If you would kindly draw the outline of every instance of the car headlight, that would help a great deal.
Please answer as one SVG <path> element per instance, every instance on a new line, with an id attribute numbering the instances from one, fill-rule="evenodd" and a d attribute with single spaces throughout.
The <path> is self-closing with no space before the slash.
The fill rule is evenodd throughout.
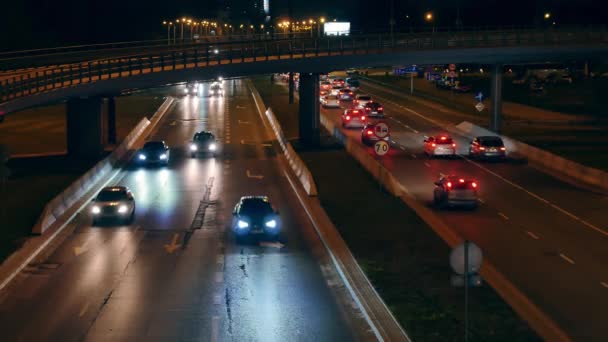
<path id="1" fill-rule="evenodd" d="M 211 151 L 215 151 L 217 149 L 217 145 L 215 143 L 211 143 L 208 148 L 210 152 Z"/>
<path id="2" fill-rule="evenodd" d="M 276 228 L 277 224 L 276 220 L 273 219 L 273 220 L 268 221 L 265 223 L 266 227 L 271 228 Z"/>
<path id="3" fill-rule="evenodd" d="M 139 160 L 146 160 L 146 156 L 143 154 L 139 154 Z"/>
<path id="4" fill-rule="evenodd" d="M 188 90 L 189 92 L 188 88 L 184 88 L 184 93 L 187 94 L 188 94 Z"/>
<path id="5" fill-rule="evenodd" d="M 95 215 L 100 213 L 101 211 L 100 207 L 96 205 L 94 206 L 93 206 L 91 210 L 92 214 L 96 214 Z"/>
<path id="6" fill-rule="evenodd" d="M 198 148 L 196 144 L 191 144 L 190 146 L 190 150 L 193 151 L 197 151 Z"/>
<path id="7" fill-rule="evenodd" d="M 164 153 L 159 156 L 159 157 L 161 160 L 165 160 L 167 159 L 167 155 Z"/>
<path id="8" fill-rule="evenodd" d="M 243 229 L 248 227 L 250 225 L 246 222 L 241 220 L 239 220 L 237 224 L 238 228 Z"/>
<path id="9" fill-rule="evenodd" d="M 123 214 L 127 213 L 128 209 L 128 207 L 127 206 L 123 204 L 124 205 L 120 205 L 118 209 L 118 213 Z"/>

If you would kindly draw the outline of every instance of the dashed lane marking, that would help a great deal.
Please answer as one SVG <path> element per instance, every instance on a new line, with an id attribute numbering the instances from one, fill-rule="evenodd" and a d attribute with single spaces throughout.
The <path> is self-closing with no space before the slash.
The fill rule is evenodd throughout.
<path id="1" fill-rule="evenodd" d="M 526 234 L 530 236 L 532 238 L 536 240 L 539 240 L 539 237 L 533 233 L 529 231 L 527 231 Z"/>
<path id="2" fill-rule="evenodd" d="M 428 163 L 426 161 L 425 164 L 424 162 L 425 166 L 430 167 L 432 166 Z"/>
<path id="3" fill-rule="evenodd" d="M 217 342 L 219 337 L 219 323 L 220 317 L 218 316 L 214 316 L 212 317 L 211 328 L 211 342 Z"/>
<path id="4" fill-rule="evenodd" d="M 215 273 L 214 279 L 216 283 L 222 283 L 224 279 L 224 273 L 220 271 L 219 271 Z"/>
<path id="5" fill-rule="evenodd" d="M 575 264 L 575 261 L 566 255 L 562 253 L 559 253 L 560 257 L 569 263 L 573 265 Z"/>
<path id="6" fill-rule="evenodd" d="M 87 301 L 80 311 L 79 313 L 79 317 L 82 317 L 86 312 L 87 311 L 90 304 L 91 303 Z"/>
<path id="7" fill-rule="evenodd" d="M 606 282 L 600 282 L 603 287 L 608 288 L 608 283 Z"/>
<path id="8" fill-rule="evenodd" d="M 502 212 L 498 212 L 498 215 L 502 217 L 503 219 L 508 220 L 510 219 L 503 213 Z"/>
<path id="9" fill-rule="evenodd" d="M 214 305 L 220 305 L 221 303 L 221 295 L 214 295 L 213 301 Z"/>

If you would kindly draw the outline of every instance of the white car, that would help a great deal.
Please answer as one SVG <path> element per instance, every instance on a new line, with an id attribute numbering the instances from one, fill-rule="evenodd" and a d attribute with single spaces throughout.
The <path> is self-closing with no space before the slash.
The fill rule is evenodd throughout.
<path id="1" fill-rule="evenodd" d="M 340 106 L 340 102 L 337 96 L 333 95 L 327 95 L 321 99 L 321 105 L 326 108 L 339 108 Z"/>
<path id="2" fill-rule="evenodd" d="M 93 223 L 94 225 L 105 219 L 118 219 L 123 221 L 128 224 L 133 222 L 135 214 L 135 201 L 132 193 L 126 186 L 114 186 L 112 187 L 106 187 L 101 190 L 93 201 L 93 204 L 91 208 L 91 213 L 93 217 Z"/>
<path id="3" fill-rule="evenodd" d="M 341 118 L 343 128 L 362 128 L 366 125 L 367 121 L 367 117 L 364 111 L 359 109 L 346 109 Z"/>
<path id="4" fill-rule="evenodd" d="M 424 152 L 429 156 L 452 156 L 452 157 L 456 155 L 456 144 L 450 136 L 446 135 L 438 135 L 440 136 L 429 137 L 425 138 L 424 143 Z"/>
<path id="5" fill-rule="evenodd" d="M 440 208 L 446 207 L 465 206 L 474 209 L 478 206 L 478 185 L 477 181 L 470 179 L 452 175 L 443 177 L 434 183 L 435 185 L 433 196 L 433 201 L 434 205 Z"/>
<path id="6" fill-rule="evenodd" d="M 223 87 L 221 83 L 219 82 L 213 82 L 210 87 L 209 90 L 209 95 L 212 96 L 223 96 Z"/>
<path id="7" fill-rule="evenodd" d="M 372 101 L 372 100 L 371 96 L 367 95 L 357 95 L 355 98 L 354 102 L 355 106 L 363 108 L 370 102 Z"/>

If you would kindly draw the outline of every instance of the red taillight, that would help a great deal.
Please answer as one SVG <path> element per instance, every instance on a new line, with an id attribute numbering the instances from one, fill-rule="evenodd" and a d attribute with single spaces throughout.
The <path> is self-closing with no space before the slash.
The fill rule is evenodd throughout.
<path id="1" fill-rule="evenodd" d="M 463 179 L 459 179 L 460 184 L 461 183 L 464 183 L 466 181 Z"/>
<path id="2" fill-rule="evenodd" d="M 368 134 L 366 135 L 372 135 L 373 133 L 373 131 L 372 130 L 368 130 L 366 133 Z"/>
<path id="3" fill-rule="evenodd" d="M 454 147 L 455 149 L 456 146 L 455 142 L 454 144 L 453 142 L 452 147 Z"/>
<path id="4" fill-rule="evenodd" d="M 383 107 L 378 107 L 378 111 L 383 111 Z"/>
<path id="5" fill-rule="evenodd" d="M 366 118 L 365 116 L 361 116 L 361 120 L 363 121 L 367 119 Z"/>
<path id="6" fill-rule="evenodd" d="M 351 92 L 349 92 L 349 95 L 353 95 L 353 93 Z"/>
<path id="7" fill-rule="evenodd" d="M 431 144 L 432 147 L 436 147 L 436 144 L 434 143 Z"/>
<path id="8" fill-rule="evenodd" d="M 477 188 L 477 183 L 473 182 L 471 184 L 473 188 Z"/>
<path id="9" fill-rule="evenodd" d="M 447 182 L 447 187 L 450 188 L 452 187 L 452 183 L 451 182 Z"/>
<path id="10" fill-rule="evenodd" d="M 354 112 L 355 114 L 360 112 L 358 111 L 360 110 L 353 110 L 353 114 Z"/>
<path id="11" fill-rule="evenodd" d="M 479 147 L 480 150 L 483 151 L 485 150 L 485 147 Z"/>
<path id="12" fill-rule="evenodd" d="M 345 118 L 346 120 L 350 120 L 351 118 L 351 117 L 347 115 Z"/>
<path id="13" fill-rule="evenodd" d="M 444 140 L 448 139 L 444 136 L 443 136 L 439 139 Z"/>
<path id="14" fill-rule="evenodd" d="M 502 151 L 505 151 L 507 149 L 504 147 L 500 147 L 501 152 Z"/>

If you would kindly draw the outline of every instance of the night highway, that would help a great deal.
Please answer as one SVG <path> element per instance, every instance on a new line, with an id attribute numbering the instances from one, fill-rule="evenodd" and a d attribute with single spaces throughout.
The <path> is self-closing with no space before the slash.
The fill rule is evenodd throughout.
<path id="1" fill-rule="evenodd" d="M 168 167 L 138 167 L 134 161 L 123 170 L 115 184 L 128 186 L 133 192 L 137 206 L 134 224 L 128 226 L 92 225 L 88 207 L 77 215 L 73 222 L 75 229 L 43 262 L 28 266 L 0 299 L 0 327 L 5 341 L 110 341 L 158 340 L 241 341 L 346 341 L 366 336 L 350 326 L 354 321 L 351 307 L 340 303 L 341 292 L 328 286 L 328 260 L 319 247 L 319 242 L 283 174 L 278 171 L 274 150 L 244 80 L 226 80 L 224 96 L 181 97 L 162 120 L 149 140 L 164 140 L 171 148 L 171 158 Z M 229 228 L 233 206 L 242 195 L 267 195 L 280 212 L 283 230 L 278 241 L 254 241 L 237 245 Z M 218 135 L 222 151 L 218 157 L 190 157 L 187 149 L 194 132 L 208 129 Z"/>
<path id="2" fill-rule="evenodd" d="M 490 260 L 526 294 L 571 334 L 585 340 L 595 336 L 607 336 L 608 330 L 599 318 L 608 316 L 608 273 L 605 266 L 608 260 L 605 244 L 608 237 L 608 217 L 604 214 L 608 198 L 603 194 L 572 185 L 515 160 L 500 162 L 487 162 L 468 159 L 469 138 L 452 134 L 459 156 L 455 158 L 429 158 L 422 151 L 424 137 L 450 133 L 437 124 L 442 114 L 435 109 L 399 98 L 395 93 L 368 82 L 362 82 L 361 93 L 369 94 L 384 106 L 386 117 L 384 121 L 390 125 L 393 152 L 383 160 L 384 164 L 420 203 L 432 207 L 433 183 L 443 175 L 455 175 L 474 178 L 479 184 L 480 205 L 477 211 L 450 209 L 433 209 L 438 216 L 459 234 L 479 245 Z M 344 109 L 321 109 L 324 114 L 338 120 Z M 358 129 L 342 130 L 359 142 L 361 134 Z M 352 105 L 346 101 L 342 106 L 347 109 Z"/>

